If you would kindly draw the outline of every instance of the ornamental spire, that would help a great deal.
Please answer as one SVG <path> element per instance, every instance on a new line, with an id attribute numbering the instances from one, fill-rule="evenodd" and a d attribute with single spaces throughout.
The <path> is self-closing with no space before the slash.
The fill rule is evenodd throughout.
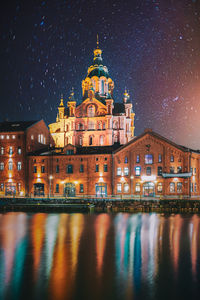
<path id="1" fill-rule="evenodd" d="M 99 49 L 99 37 L 97 33 L 97 49 Z"/>
<path id="2" fill-rule="evenodd" d="M 64 106 L 63 101 L 63 94 L 61 94 L 61 96 L 60 105 L 58 106 L 63 107 Z"/>

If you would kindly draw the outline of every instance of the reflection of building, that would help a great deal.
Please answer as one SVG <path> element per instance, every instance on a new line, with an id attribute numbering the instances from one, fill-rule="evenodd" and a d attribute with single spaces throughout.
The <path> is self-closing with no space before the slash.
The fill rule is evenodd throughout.
<path id="1" fill-rule="evenodd" d="M 24 195 L 28 190 L 27 186 L 28 180 L 27 157 L 27 153 L 44 148 L 49 144 L 49 132 L 43 120 L 39 121 L 35 121 L 5 122 L 0 123 L 0 194 L 11 195 Z"/>
<path id="2" fill-rule="evenodd" d="M 37 156 L 31 155 L 29 161 L 29 187 L 32 194 L 36 193 L 39 184 L 41 188 L 41 194 L 59 196 L 82 196 L 87 195 L 102 198 L 113 195 L 120 197 L 124 197 L 135 199 L 142 197 L 163 197 L 168 198 L 199 197 L 199 163 L 200 159 L 199 152 L 180 146 L 153 132 L 149 129 L 141 135 L 122 146 L 117 145 L 102 147 L 77 147 L 69 145 L 61 149 L 56 149 Z"/>
<path id="3" fill-rule="evenodd" d="M 67 109 L 64 105 L 62 97 L 59 107 L 56 122 L 49 125 L 51 133 L 57 147 L 63 147 L 69 144 L 80 146 L 107 146 L 112 145 L 117 142 L 121 144 L 124 144 L 130 141 L 134 136 L 134 114 L 132 110 L 132 104 L 129 99 L 129 95 L 125 90 L 123 102 L 121 103 L 114 102 L 113 97 L 114 82 L 112 80 L 109 76 L 108 69 L 103 64 L 101 55 L 102 51 L 99 47 L 97 41 L 97 47 L 94 51 L 93 65 L 88 68 L 87 76 L 82 82 L 82 94 L 83 96 L 81 104 L 78 105 L 74 97 L 74 92 L 72 92 L 67 103 Z"/>

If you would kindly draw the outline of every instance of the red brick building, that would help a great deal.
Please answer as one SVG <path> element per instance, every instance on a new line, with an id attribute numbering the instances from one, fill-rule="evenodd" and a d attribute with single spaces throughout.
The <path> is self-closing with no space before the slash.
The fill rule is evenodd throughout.
<path id="1" fill-rule="evenodd" d="M 51 140 L 50 135 L 48 129 L 43 120 L 39 121 L 31 121 L 9 122 L 4 122 L 0 123 L 0 195 L 16 195 L 23 196 L 27 193 L 28 189 L 28 183 L 29 173 L 28 166 L 27 153 L 30 152 L 45 148 L 49 145 Z"/>
<path id="2" fill-rule="evenodd" d="M 29 193 L 36 196 L 41 195 L 52 196 L 57 197 L 62 196 L 93 197 L 114 199 L 116 198 L 139 199 L 149 197 L 152 199 L 189 198 L 200 199 L 200 192 L 199 188 L 200 176 L 199 171 L 200 165 L 200 153 L 196 151 L 178 145 L 150 130 L 146 130 L 144 133 L 123 146 L 116 144 L 112 146 L 102 147 L 77 147 L 70 145 L 66 147 L 35 155 L 31 154 L 29 157 Z"/>

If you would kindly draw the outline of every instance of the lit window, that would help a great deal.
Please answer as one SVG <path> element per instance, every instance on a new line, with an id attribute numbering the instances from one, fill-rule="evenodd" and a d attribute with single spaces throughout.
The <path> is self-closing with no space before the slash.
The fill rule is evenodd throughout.
<path id="1" fill-rule="evenodd" d="M 129 168 L 128 167 L 124 167 L 124 175 L 127 176 L 129 175 Z"/>
<path id="2" fill-rule="evenodd" d="M 106 129 L 105 121 L 104 123 L 103 121 L 102 128 L 102 129 Z"/>
<path id="3" fill-rule="evenodd" d="M 3 192 L 4 190 L 4 183 L 1 183 L 0 186 L 0 191 Z"/>
<path id="4" fill-rule="evenodd" d="M 1 155 L 5 154 L 4 153 L 4 147 L 1 147 Z"/>
<path id="5" fill-rule="evenodd" d="M 135 169 L 135 174 L 136 176 L 140 176 L 141 172 L 141 167 L 140 166 L 136 166 Z"/>
<path id="6" fill-rule="evenodd" d="M 31 140 L 34 140 L 34 135 L 31 135 Z"/>
<path id="7" fill-rule="evenodd" d="M 73 173 L 73 165 L 69 164 L 68 166 L 67 164 L 66 173 L 71 174 Z"/>
<path id="8" fill-rule="evenodd" d="M 196 168 L 194 168 L 194 176 L 196 173 Z"/>
<path id="9" fill-rule="evenodd" d="M 120 193 L 122 192 L 122 185 L 123 184 L 119 183 L 117 185 L 117 192 Z"/>
<path id="10" fill-rule="evenodd" d="M 4 135 L 1 135 L 1 139 L 4 139 Z"/>
<path id="11" fill-rule="evenodd" d="M 136 163 L 139 163 L 140 161 L 140 155 L 137 155 L 136 158 Z"/>
<path id="12" fill-rule="evenodd" d="M 88 130 L 94 130 L 95 129 L 95 125 L 93 121 L 89 121 L 88 126 Z"/>
<path id="13" fill-rule="evenodd" d="M 162 183 L 158 183 L 157 186 L 157 192 L 160 193 L 163 191 L 163 187 Z"/>
<path id="14" fill-rule="evenodd" d="M 23 163 L 19 162 L 17 164 L 17 169 L 18 171 L 22 169 L 22 164 Z"/>
<path id="15" fill-rule="evenodd" d="M 194 186 L 194 191 L 196 194 L 197 190 L 197 183 L 195 183 Z"/>
<path id="16" fill-rule="evenodd" d="M 13 146 L 9 147 L 9 155 L 12 155 L 13 153 L 13 147 L 11 147 Z"/>
<path id="17" fill-rule="evenodd" d="M 129 192 L 129 186 L 126 182 L 124 185 L 124 192 L 127 193 Z"/>
<path id="18" fill-rule="evenodd" d="M 140 183 L 136 183 L 135 188 L 135 192 L 140 192 L 141 188 L 140 190 Z"/>
<path id="19" fill-rule="evenodd" d="M 82 146 L 83 142 L 82 136 L 80 136 L 79 139 L 79 145 Z"/>
<path id="20" fill-rule="evenodd" d="M 83 193 L 84 192 L 84 188 L 83 184 L 80 184 L 80 193 Z"/>
<path id="21" fill-rule="evenodd" d="M 22 152 L 21 147 L 18 147 L 18 154 L 20 155 Z"/>
<path id="22" fill-rule="evenodd" d="M 39 133 L 38 138 L 38 142 L 41 143 L 41 135 Z"/>
<path id="23" fill-rule="evenodd" d="M 170 161 L 173 162 L 174 162 L 174 156 L 172 154 L 170 157 Z"/>
<path id="24" fill-rule="evenodd" d="M 174 193 L 175 191 L 175 184 L 176 183 L 172 182 L 170 184 L 170 193 Z"/>
<path id="25" fill-rule="evenodd" d="M 160 153 L 158 156 L 158 162 L 161 163 L 162 161 L 162 155 Z"/>
<path id="26" fill-rule="evenodd" d="M 15 139 L 17 137 L 14 135 L 12 135 L 12 139 Z"/>
<path id="27" fill-rule="evenodd" d="M 104 136 L 102 134 L 100 137 L 100 144 L 101 146 L 104 145 Z"/>
<path id="28" fill-rule="evenodd" d="M 1 171 L 4 170 L 4 163 L 2 161 L 0 164 L 0 169 Z"/>
<path id="29" fill-rule="evenodd" d="M 160 166 L 158 166 L 157 170 L 157 174 L 158 176 L 162 176 L 162 167 Z"/>
<path id="30" fill-rule="evenodd" d="M 179 166 L 177 168 L 177 173 L 181 173 L 182 172 L 182 168 L 183 167 Z"/>
<path id="31" fill-rule="evenodd" d="M 128 163 L 128 157 L 126 156 L 124 160 L 124 163 Z"/>
<path id="32" fill-rule="evenodd" d="M 121 176 L 122 172 L 121 167 L 118 167 L 117 170 L 117 176 Z"/>
<path id="33" fill-rule="evenodd" d="M 90 105 L 88 108 L 88 117 L 94 117 L 95 113 L 95 109 L 94 105 Z"/>
<path id="34" fill-rule="evenodd" d="M 178 193 L 182 193 L 182 184 L 183 183 L 179 182 L 177 184 L 177 191 Z"/>
<path id="35" fill-rule="evenodd" d="M 44 137 L 44 144 L 46 144 L 46 137 Z"/>
<path id="36" fill-rule="evenodd" d="M 152 164 L 153 162 L 153 155 L 151 154 L 146 154 L 145 157 L 145 164 Z"/>
<path id="37" fill-rule="evenodd" d="M 13 168 L 13 164 L 14 163 L 10 162 L 8 164 L 8 170 L 12 170 Z"/>
<path id="38" fill-rule="evenodd" d="M 151 167 L 147 167 L 146 170 L 146 175 L 151 175 Z"/>
<path id="39" fill-rule="evenodd" d="M 22 187 L 21 183 L 18 183 L 17 187 L 18 185 L 18 193 L 20 193 L 20 192 L 22 188 Z"/>
<path id="40" fill-rule="evenodd" d="M 174 167 L 170 167 L 170 173 L 173 174 L 174 172 Z"/>
<path id="41" fill-rule="evenodd" d="M 190 186 L 190 191 L 193 192 L 193 183 L 191 183 Z"/>
<path id="42" fill-rule="evenodd" d="M 8 134 L 6 137 L 8 140 L 10 138 Z"/>

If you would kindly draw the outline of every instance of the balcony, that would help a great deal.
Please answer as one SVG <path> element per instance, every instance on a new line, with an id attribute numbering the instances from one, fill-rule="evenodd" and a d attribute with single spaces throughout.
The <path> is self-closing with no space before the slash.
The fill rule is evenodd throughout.
<path id="1" fill-rule="evenodd" d="M 188 178 L 192 176 L 192 172 L 186 172 L 184 173 L 162 173 L 162 177 L 165 178 Z"/>

